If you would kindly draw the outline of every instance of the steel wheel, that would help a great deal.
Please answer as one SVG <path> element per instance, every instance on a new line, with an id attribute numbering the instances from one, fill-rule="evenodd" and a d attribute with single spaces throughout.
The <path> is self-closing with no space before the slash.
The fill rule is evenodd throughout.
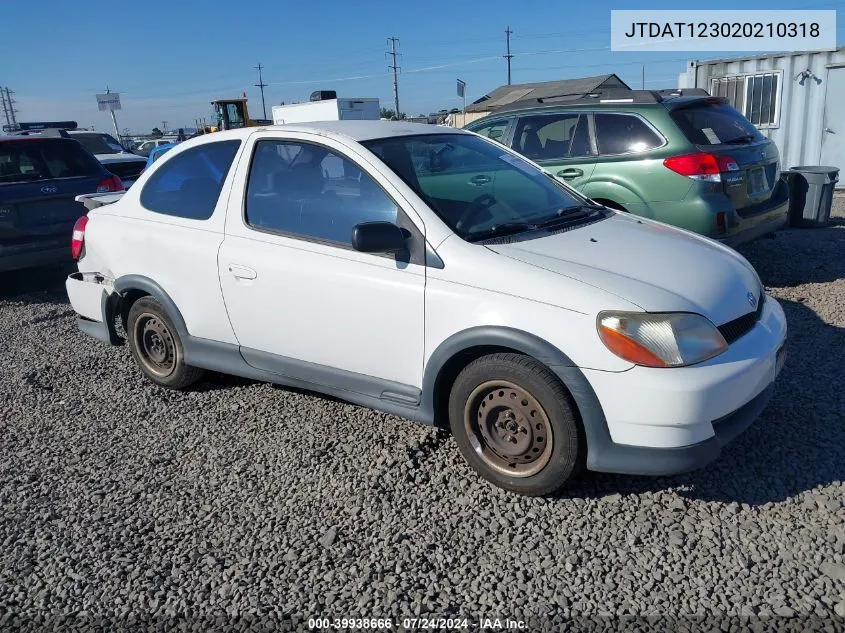
<path id="1" fill-rule="evenodd" d="M 553 447 L 552 428 L 547 414 L 536 398 L 523 388 L 508 381 L 497 380 L 486 382 L 475 388 L 467 399 L 463 417 L 466 433 L 476 453 L 489 467 L 502 474 L 512 477 L 531 477 L 543 469 L 549 461 Z"/>
<path id="2" fill-rule="evenodd" d="M 133 331 L 135 347 L 138 351 L 138 357 L 145 366 L 147 370 L 159 377 L 167 377 L 175 370 L 177 362 L 176 346 L 172 335 L 168 327 L 161 318 L 154 314 L 144 311 L 135 321 Z"/>

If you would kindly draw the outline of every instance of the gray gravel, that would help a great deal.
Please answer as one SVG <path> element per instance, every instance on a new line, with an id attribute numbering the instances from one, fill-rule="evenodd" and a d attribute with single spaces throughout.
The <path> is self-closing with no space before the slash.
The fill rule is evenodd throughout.
<path id="1" fill-rule="evenodd" d="M 170 629 L 176 616 L 206 631 L 221 628 L 224 620 L 243 630 L 262 630 L 274 622 L 290 629 L 306 629 L 308 616 L 405 617 L 430 614 L 533 619 L 533 630 L 552 629 L 556 618 L 594 616 L 593 629 L 613 623 L 605 615 L 734 616 L 800 617 L 801 629 L 812 623 L 841 627 L 845 613 L 845 393 L 842 376 L 845 329 L 845 220 L 825 230 L 788 230 L 743 249 L 786 311 L 790 330 L 790 354 L 774 400 L 760 420 L 706 470 L 679 477 L 652 479 L 587 474 L 556 499 L 522 499 L 481 482 L 465 465 L 448 434 L 337 401 L 214 374 L 188 394 L 159 390 L 142 378 L 125 348 L 107 348 L 78 333 L 63 291 L 63 270 L 39 271 L 20 280 L 0 275 L 0 556 L 0 630 L 105 626 L 131 616 Z"/>

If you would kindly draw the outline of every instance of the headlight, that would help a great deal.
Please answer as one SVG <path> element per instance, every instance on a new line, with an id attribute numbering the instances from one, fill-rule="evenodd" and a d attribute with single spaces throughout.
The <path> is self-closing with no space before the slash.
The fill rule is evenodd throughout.
<path id="1" fill-rule="evenodd" d="M 597 324 L 600 337 L 607 348 L 616 355 L 635 364 L 651 367 L 677 367 L 694 364 L 718 355 L 727 349 L 728 345 L 721 333 L 709 320 L 700 315 L 689 313 L 602 312 L 598 315 Z"/>

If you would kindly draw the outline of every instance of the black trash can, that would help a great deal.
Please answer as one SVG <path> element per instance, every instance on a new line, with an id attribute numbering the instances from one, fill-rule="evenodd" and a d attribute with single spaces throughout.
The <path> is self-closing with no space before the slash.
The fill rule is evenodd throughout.
<path id="1" fill-rule="evenodd" d="M 783 172 L 782 176 L 790 186 L 789 225 L 795 227 L 818 227 L 826 225 L 829 221 L 830 217 L 834 191 L 838 178 L 839 169 L 831 166 L 799 166 Z"/>

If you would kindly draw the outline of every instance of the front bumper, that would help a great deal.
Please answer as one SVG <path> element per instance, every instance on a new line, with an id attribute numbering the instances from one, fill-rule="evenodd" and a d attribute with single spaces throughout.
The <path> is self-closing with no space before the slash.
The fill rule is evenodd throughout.
<path id="1" fill-rule="evenodd" d="M 786 322 L 782 309 L 775 299 L 768 297 L 758 324 L 720 356 L 694 366 L 670 369 L 635 368 L 617 373 L 582 370 L 601 407 L 603 427 L 593 422 L 586 429 L 588 437 L 587 468 L 598 471 L 631 474 L 671 474 L 698 469 L 717 457 L 722 447 L 743 432 L 764 409 L 773 392 L 773 384 L 782 367 L 785 352 Z"/>

